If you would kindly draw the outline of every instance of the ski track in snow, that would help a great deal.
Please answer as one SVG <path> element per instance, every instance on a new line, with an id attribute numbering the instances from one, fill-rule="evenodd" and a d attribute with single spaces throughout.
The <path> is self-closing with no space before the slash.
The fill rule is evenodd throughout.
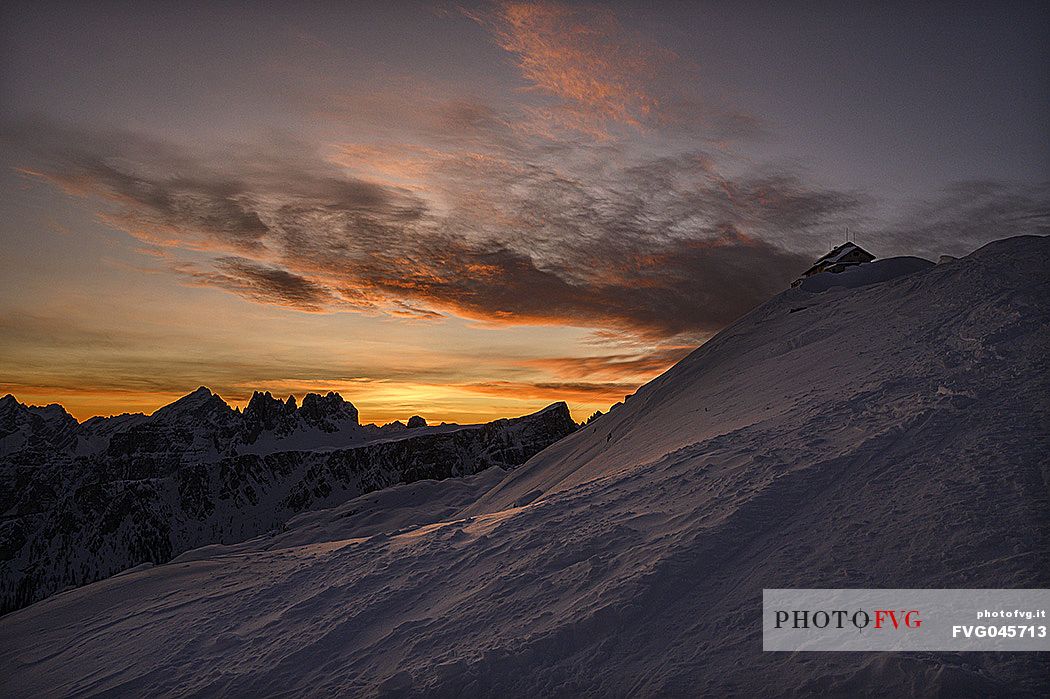
<path id="1" fill-rule="evenodd" d="M 1045 653 L 761 653 L 762 587 L 1048 587 L 1050 392 L 1045 358 L 1050 355 L 1050 239 L 1027 236 L 994 243 L 961 260 L 922 269 L 909 262 L 894 279 L 892 259 L 877 272 L 888 281 L 785 292 L 732 325 L 619 407 L 505 475 L 494 468 L 465 480 L 425 481 L 362 496 L 330 510 L 301 514 L 273 536 L 192 551 L 165 565 L 130 572 L 52 597 L 0 619 L 0 695 L 86 695 L 607 696 L 733 694 L 1040 694 L 1050 670 Z"/>

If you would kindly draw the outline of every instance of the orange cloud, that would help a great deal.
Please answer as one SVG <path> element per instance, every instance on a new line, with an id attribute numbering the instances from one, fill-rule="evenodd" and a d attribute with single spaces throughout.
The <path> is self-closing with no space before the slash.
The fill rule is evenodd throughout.
<path id="1" fill-rule="evenodd" d="M 601 124 L 608 121 L 639 127 L 659 108 L 659 100 L 648 88 L 666 64 L 677 59 L 673 53 L 647 43 L 625 31 L 612 11 L 602 7 L 572 6 L 546 2 L 536 3 L 507 2 L 497 5 L 494 11 L 464 11 L 467 15 L 490 30 L 499 46 L 516 56 L 523 77 L 532 84 L 532 90 L 561 101 L 561 109 L 538 107 L 531 108 L 539 123 L 554 123 L 599 135 L 603 134 Z"/>
<path id="2" fill-rule="evenodd" d="M 421 187 L 424 178 L 438 161 L 446 157 L 446 153 L 435 149 L 406 143 L 342 143 L 337 146 L 335 152 L 329 157 L 330 161 L 360 176 L 367 177 L 374 177 L 412 187 Z"/>
<path id="3" fill-rule="evenodd" d="M 519 91 L 532 99 L 519 107 L 525 118 L 515 122 L 513 128 L 525 135 L 561 141 L 570 130 L 605 142 L 623 134 L 622 127 L 657 132 L 673 131 L 689 139 L 700 139 L 721 150 L 740 138 L 751 138 L 767 130 L 761 119 L 728 105 L 720 89 L 705 82 L 697 65 L 623 27 L 614 11 L 599 4 L 503 1 L 485 10 L 463 10 L 464 14 L 489 31 L 498 46 L 515 56 L 520 73 L 530 86 Z"/>
<path id="4" fill-rule="evenodd" d="M 622 354 L 595 356 L 538 358 L 522 361 L 523 365 L 533 367 L 563 378 L 615 381 L 622 383 L 634 382 L 643 383 L 663 372 L 693 350 L 693 345 L 667 347 L 640 354 Z"/>
<path id="5" fill-rule="evenodd" d="M 537 382 L 492 381 L 467 384 L 460 386 L 465 390 L 496 396 L 527 400 L 535 399 L 552 402 L 561 400 L 585 404 L 585 405 L 606 407 L 623 399 L 638 387 L 638 383 L 555 382 Z"/>

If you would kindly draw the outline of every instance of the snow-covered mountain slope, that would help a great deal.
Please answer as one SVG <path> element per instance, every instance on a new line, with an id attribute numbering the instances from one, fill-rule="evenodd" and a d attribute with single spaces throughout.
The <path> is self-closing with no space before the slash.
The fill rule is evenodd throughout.
<path id="1" fill-rule="evenodd" d="M 996 242 L 959 261 L 910 271 L 888 260 L 879 283 L 785 292 L 735 323 L 617 408 L 497 480 L 490 471 L 466 481 L 419 482 L 294 519 L 283 533 L 233 546 L 194 551 L 167 565 L 121 575 L 57 596 L 0 618 L 0 693 L 13 696 L 48 694 L 162 695 L 167 694 L 452 696 L 941 695 L 1041 694 L 1050 665 L 1045 653 L 762 653 L 761 590 L 766 587 L 1050 587 L 1050 503 L 1048 499 L 1050 300 L 1050 238 L 1025 237 Z"/>
<path id="2" fill-rule="evenodd" d="M 472 426 L 445 425 L 415 428 L 359 426 L 357 409 L 336 394 L 305 396 L 302 407 L 257 392 L 242 415 L 204 387 L 149 416 L 131 415 L 92 419 L 79 426 L 60 406 L 28 407 L 7 396 L 0 404 L 0 427 L 11 450 L 0 459 L 0 513 L 0 613 L 21 607 L 67 587 L 92 582 L 145 562 L 163 563 L 182 552 L 210 543 L 233 543 L 267 532 L 296 514 L 341 503 L 355 496 L 399 483 L 472 474 L 491 467 L 512 468 L 577 428 L 563 402 L 526 417 Z"/>

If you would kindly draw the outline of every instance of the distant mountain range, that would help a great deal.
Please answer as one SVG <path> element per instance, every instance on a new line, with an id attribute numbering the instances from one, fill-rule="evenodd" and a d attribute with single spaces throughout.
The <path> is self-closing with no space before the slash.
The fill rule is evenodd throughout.
<path id="1" fill-rule="evenodd" d="M 276 529 L 296 513 L 339 504 L 355 496 L 395 484 L 473 474 L 493 466 L 513 468 L 577 428 L 563 402 L 527 416 L 468 426 L 449 424 L 430 426 L 420 417 L 383 426 L 361 425 L 356 407 L 336 393 L 306 395 L 300 404 L 256 391 L 243 412 L 232 408 L 209 388 L 202 387 L 148 416 L 143 414 L 96 417 L 79 424 L 61 405 L 27 406 L 8 394 L 0 402 L 0 613 L 7 613 L 64 589 L 95 581 L 143 563 L 162 563 L 187 550 L 211 543 L 232 543 Z"/>

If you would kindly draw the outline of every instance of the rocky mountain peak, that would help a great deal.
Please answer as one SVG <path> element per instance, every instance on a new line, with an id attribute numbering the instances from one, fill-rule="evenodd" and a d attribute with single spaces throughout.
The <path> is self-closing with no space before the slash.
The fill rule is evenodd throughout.
<path id="1" fill-rule="evenodd" d="M 351 403 L 343 399 L 340 394 L 331 391 L 323 396 L 317 393 L 308 393 L 303 399 L 299 414 L 307 424 L 328 431 L 339 428 L 337 423 L 346 423 L 359 424 L 359 414 L 357 408 Z"/>
<path id="2" fill-rule="evenodd" d="M 13 395 L 9 394 L 0 399 L 0 439 L 17 433 L 22 436 L 9 443 L 6 448 L 19 448 L 30 443 L 46 443 L 61 438 L 76 427 L 78 423 L 61 405 L 55 404 L 44 406 L 28 406 L 19 402 Z"/>
<path id="3" fill-rule="evenodd" d="M 268 417 L 284 415 L 295 410 L 294 398 L 290 403 L 276 398 L 268 391 L 264 392 L 254 391 L 244 412 L 246 418 L 265 421 Z"/>
<path id="4" fill-rule="evenodd" d="M 223 399 L 206 387 L 202 386 L 192 392 L 154 412 L 151 416 L 155 422 L 163 422 L 182 421 L 187 419 L 191 421 L 204 420 L 210 422 L 227 419 L 235 413 Z"/>
<path id="5" fill-rule="evenodd" d="M 295 428 L 293 422 L 297 409 L 294 398 L 290 397 L 287 401 L 283 401 L 273 396 L 269 391 L 264 392 L 255 391 L 243 413 L 243 428 L 245 440 L 249 443 L 254 442 L 260 433 L 264 431 L 270 431 L 280 435 L 286 434 Z"/>
<path id="6" fill-rule="evenodd" d="M 27 409 L 10 394 L 9 394 L 0 399 L 0 436 L 6 432 L 5 428 L 10 422 L 12 426 Z"/>

